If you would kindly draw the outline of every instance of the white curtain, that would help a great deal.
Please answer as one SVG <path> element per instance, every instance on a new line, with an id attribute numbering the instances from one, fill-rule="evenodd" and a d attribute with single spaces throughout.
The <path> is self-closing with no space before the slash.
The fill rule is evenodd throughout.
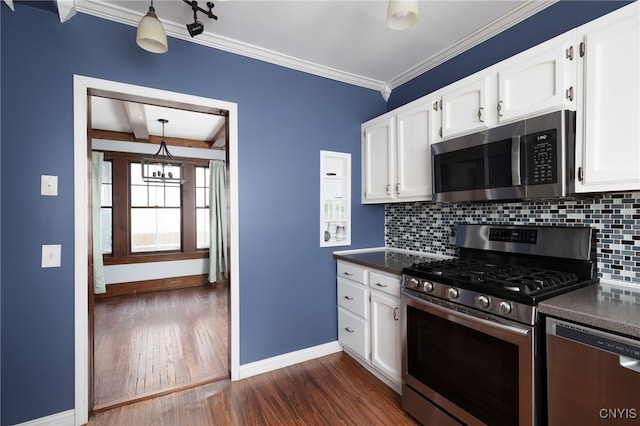
<path id="1" fill-rule="evenodd" d="M 220 160 L 211 160 L 209 164 L 210 177 L 209 188 L 210 235 L 209 256 L 209 282 L 212 283 L 226 277 L 228 269 L 227 260 L 227 204 L 227 190 L 226 167 L 225 162 Z"/>
<path id="2" fill-rule="evenodd" d="M 106 293 L 106 287 L 105 283 L 102 250 L 101 207 L 102 181 L 102 170 L 104 154 L 101 152 L 92 152 L 92 186 L 91 190 L 92 198 L 92 239 L 93 243 L 92 247 L 93 257 L 93 285 L 95 294 L 99 294 Z"/>

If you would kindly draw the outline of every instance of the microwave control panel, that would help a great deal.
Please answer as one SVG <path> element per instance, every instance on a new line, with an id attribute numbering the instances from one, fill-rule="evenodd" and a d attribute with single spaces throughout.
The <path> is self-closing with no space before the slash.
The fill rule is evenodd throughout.
<path id="1" fill-rule="evenodd" d="M 526 185 L 533 185 L 552 184 L 556 183 L 558 178 L 557 174 L 558 166 L 557 140 L 556 129 L 525 135 L 524 138 L 524 144 L 525 154 L 523 157 L 526 180 Z"/>

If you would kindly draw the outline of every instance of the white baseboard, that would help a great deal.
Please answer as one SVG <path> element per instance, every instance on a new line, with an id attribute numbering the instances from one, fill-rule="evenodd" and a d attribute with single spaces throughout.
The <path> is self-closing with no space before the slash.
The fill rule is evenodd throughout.
<path id="1" fill-rule="evenodd" d="M 328 343 L 262 360 L 240 366 L 239 375 L 240 379 L 247 378 L 256 375 L 310 360 L 335 353 L 343 350 L 342 346 L 336 341 Z M 75 417 L 73 409 L 63 412 L 21 423 L 14 426 L 74 426 Z"/>
<path id="2" fill-rule="evenodd" d="M 338 352 L 343 350 L 342 346 L 336 341 L 296 351 L 266 359 L 247 364 L 240 365 L 239 370 L 239 379 L 242 379 L 289 366 Z"/>
<path id="3" fill-rule="evenodd" d="M 73 409 L 69 410 L 44 417 L 17 424 L 16 426 L 74 426 L 75 422 L 75 414 Z"/>

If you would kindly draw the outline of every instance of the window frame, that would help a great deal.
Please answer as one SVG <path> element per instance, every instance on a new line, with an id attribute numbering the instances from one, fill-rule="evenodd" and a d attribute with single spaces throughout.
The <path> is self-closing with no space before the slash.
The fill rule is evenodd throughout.
<path id="1" fill-rule="evenodd" d="M 130 208 L 130 162 L 140 162 L 141 154 L 107 151 L 103 151 L 105 160 L 112 161 L 112 188 L 113 192 L 112 201 L 112 253 L 103 255 L 103 265 L 111 265 L 166 261 L 208 258 L 209 254 L 209 248 L 197 249 L 196 244 L 195 166 L 209 166 L 209 159 L 182 158 L 186 161 L 184 172 L 184 182 L 181 186 L 181 242 L 182 250 L 132 253 L 130 230 L 131 223 Z M 115 196 L 115 194 L 123 194 L 123 196 Z"/>

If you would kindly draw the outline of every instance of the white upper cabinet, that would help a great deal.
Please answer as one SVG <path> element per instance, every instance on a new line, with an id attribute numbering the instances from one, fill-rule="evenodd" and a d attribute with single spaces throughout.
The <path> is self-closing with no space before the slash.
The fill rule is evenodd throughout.
<path id="1" fill-rule="evenodd" d="M 429 141 L 430 104 L 425 101 L 411 104 L 392 113 L 388 113 L 362 125 L 362 203 L 382 203 L 406 201 L 431 200 L 431 175 Z"/>
<path id="2" fill-rule="evenodd" d="M 576 60 L 574 51 L 575 31 L 571 31 L 504 61 L 498 69 L 498 99 L 496 108 L 498 124 L 545 112 L 555 111 L 563 108 L 575 110 L 575 90 Z"/>
<path id="3" fill-rule="evenodd" d="M 385 115 L 367 123 L 363 124 L 362 157 L 362 203 L 388 202 L 394 198 L 391 189 L 394 183 L 395 167 L 395 116 Z"/>
<path id="4" fill-rule="evenodd" d="M 431 199 L 432 194 L 431 187 L 431 162 L 429 144 L 429 120 L 430 114 L 429 105 L 423 104 L 397 114 L 396 118 L 397 132 L 397 166 L 395 194 L 399 200 L 420 200 Z"/>
<path id="5" fill-rule="evenodd" d="M 571 31 L 555 38 L 441 89 L 440 102 L 432 105 L 440 111 L 441 126 L 432 143 L 496 126 L 520 119 L 565 108 L 575 110 L 575 97 L 576 61 L 574 49 L 575 39 L 575 31 Z"/>
<path id="6" fill-rule="evenodd" d="M 582 88 L 578 98 L 576 160 L 576 192 L 600 192 L 634 190 L 640 190 L 640 4 L 635 2 L 583 26 L 578 29 L 579 44 L 578 51 L 581 63 L 578 74 L 579 84 Z"/>
<path id="7" fill-rule="evenodd" d="M 461 87 L 447 93 L 443 94 L 439 107 L 441 108 L 441 138 L 447 138 L 472 131 L 486 129 L 491 124 L 487 119 L 487 107 L 490 103 L 490 97 L 493 98 L 492 90 L 496 86 L 492 84 L 492 76 L 482 73 L 481 77 L 470 81 L 464 80 L 465 84 Z"/>

